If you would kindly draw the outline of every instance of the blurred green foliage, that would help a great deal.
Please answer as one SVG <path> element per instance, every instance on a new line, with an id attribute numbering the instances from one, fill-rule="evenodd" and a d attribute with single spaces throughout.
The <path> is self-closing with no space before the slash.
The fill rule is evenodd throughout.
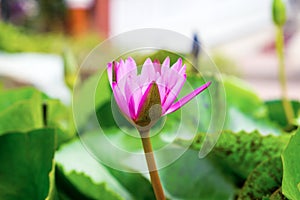
<path id="1" fill-rule="evenodd" d="M 99 44 L 102 40 L 99 36 L 93 33 L 77 38 L 68 37 L 62 34 L 54 33 L 43 33 L 45 34 L 38 33 L 34 34 L 32 33 L 28 33 L 25 29 L 14 26 L 0 21 L 0 51 L 11 52 L 11 53 L 22 52 L 35 52 L 46 53 L 63 54 L 65 50 L 69 48 L 74 54 L 76 59 L 79 64 L 95 46 Z"/>

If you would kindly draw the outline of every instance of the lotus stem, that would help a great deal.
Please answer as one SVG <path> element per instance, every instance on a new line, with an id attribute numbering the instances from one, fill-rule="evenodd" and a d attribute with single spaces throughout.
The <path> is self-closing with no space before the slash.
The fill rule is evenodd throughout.
<path id="1" fill-rule="evenodd" d="M 288 98 L 287 89 L 287 85 L 285 67 L 284 48 L 284 39 L 283 26 L 277 26 L 276 43 L 276 47 L 279 64 L 279 78 L 281 89 L 283 106 L 286 116 L 287 121 L 289 125 L 293 123 L 294 115 L 292 107 L 290 102 Z"/>
<path id="2" fill-rule="evenodd" d="M 150 131 L 140 131 L 140 133 L 142 141 L 144 151 L 146 160 L 147 162 L 148 169 L 150 176 L 153 189 L 157 200 L 164 200 L 166 199 L 164 193 L 157 169 L 154 155 L 150 138 Z"/>

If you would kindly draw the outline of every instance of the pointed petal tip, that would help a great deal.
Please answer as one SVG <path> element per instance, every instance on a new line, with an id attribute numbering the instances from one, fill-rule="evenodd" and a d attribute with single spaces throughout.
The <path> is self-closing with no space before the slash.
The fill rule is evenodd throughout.
<path id="1" fill-rule="evenodd" d="M 163 62 L 162 66 L 170 67 L 170 58 L 168 55 L 168 58 L 167 56 Z"/>
<path id="2" fill-rule="evenodd" d="M 174 112 L 182 107 L 195 97 L 200 94 L 200 93 L 206 89 L 211 85 L 211 81 L 210 81 L 206 83 L 196 89 L 187 95 L 182 98 L 171 106 L 170 107 L 164 114 L 164 115 L 169 114 L 173 112 Z"/>
<path id="3" fill-rule="evenodd" d="M 213 83 L 210 81 L 208 81 L 208 82 L 203 85 L 206 85 L 208 87 Z"/>
<path id="4" fill-rule="evenodd" d="M 152 62 L 155 64 L 159 64 L 160 66 L 160 62 L 159 59 L 156 59 Z"/>
<path id="5" fill-rule="evenodd" d="M 148 57 L 144 63 L 144 64 L 147 63 L 151 63 L 152 65 L 152 61 L 151 58 Z"/>
<path id="6" fill-rule="evenodd" d="M 130 56 L 126 59 L 129 60 L 135 60 Z"/>

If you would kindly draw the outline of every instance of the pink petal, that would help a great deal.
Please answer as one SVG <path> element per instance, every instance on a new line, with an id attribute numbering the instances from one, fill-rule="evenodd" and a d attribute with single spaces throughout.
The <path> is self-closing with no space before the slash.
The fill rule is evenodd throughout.
<path id="1" fill-rule="evenodd" d="M 180 73 L 178 74 L 184 77 L 186 77 L 186 65 L 184 64 L 178 73 Z"/>
<path id="2" fill-rule="evenodd" d="M 162 74 L 166 73 L 169 69 L 170 65 L 170 59 L 168 56 L 164 61 L 161 66 L 161 74 Z"/>
<path id="3" fill-rule="evenodd" d="M 170 68 L 172 69 L 178 72 L 179 72 L 182 66 L 182 60 L 180 57 L 175 64 L 172 64 L 174 65 Z"/>
<path id="4" fill-rule="evenodd" d="M 130 57 L 126 59 L 125 62 L 121 59 L 119 65 L 117 69 L 118 69 L 117 74 L 117 81 L 118 85 L 124 96 L 125 96 L 125 85 L 129 76 L 136 77 L 137 75 L 137 67 L 135 61 Z"/>
<path id="5" fill-rule="evenodd" d="M 120 82 L 121 79 L 123 79 L 124 73 L 124 66 L 125 64 L 123 60 L 121 58 L 120 61 L 117 66 L 117 63 L 115 66 L 116 72 L 116 76 L 117 82 Z"/>
<path id="6" fill-rule="evenodd" d="M 153 64 L 156 74 L 159 73 L 160 75 L 161 71 L 161 65 L 159 60 L 157 59 L 156 58 L 153 62 Z"/>
<path id="7" fill-rule="evenodd" d="M 127 74 L 127 73 L 131 75 L 137 75 L 137 66 L 133 58 L 129 57 L 128 57 L 125 62 L 125 74 Z"/>
<path id="8" fill-rule="evenodd" d="M 132 118 L 135 118 L 138 108 L 140 100 L 142 96 L 142 90 L 140 86 L 138 85 L 132 77 L 128 77 L 128 78 L 125 84 L 125 93 L 126 99 L 129 104 L 129 110 Z"/>
<path id="9" fill-rule="evenodd" d="M 155 81 L 155 76 L 156 78 L 155 73 L 156 75 L 155 69 L 152 62 L 150 58 L 148 58 L 144 63 L 142 69 L 142 71 L 140 77 L 141 77 L 141 81 L 146 82 L 150 82 Z"/>
<path id="10" fill-rule="evenodd" d="M 156 83 L 158 87 L 160 95 L 161 103 L 162 105 L 166 91 L 166 87 L 163 81 L 162 82 L 162 78 L 160 75 L 156 81 Z"/>
<path id="11" fill-rule="evenodd" d="M 176 80 L 175 85 L 171 88 L 170 88 L 168 93 L 165 97 L 165 100 L 162 105 L 163 111 L 163 113 L 167 111 L 169 108 L 174 102 L 178 96 L 186 80 L 186 78 L 181 77 L 177 77 Z"/>
<path id="12" fill-rule="evenodd" d="M 126 115 L 129 119 L 130 118 L 130 114 L 129 109 L 127 103 L 127 102 L 120 89 L 116 83 L 114 83 L 113 86 L 113 92 L 116 102 L 120 109 L 122 113 Z"/>
<path id="13" fill-rule="evenodd" d="M 113 63 L 111 62 L 110 61 L 107 65 L 107 69 L 108 77 L 111 87 L 112 87 L 112 67 Z"/>
<path id="14" fill-rule="evenodd" d="M 207 82 L 207 83 L 196 89 L 192 92 L 181 99 L 172 105 L 164 114 L 164 115 L 174 112 L 183 106 L 204 90 L 211 84 L 211 82 Z"/>

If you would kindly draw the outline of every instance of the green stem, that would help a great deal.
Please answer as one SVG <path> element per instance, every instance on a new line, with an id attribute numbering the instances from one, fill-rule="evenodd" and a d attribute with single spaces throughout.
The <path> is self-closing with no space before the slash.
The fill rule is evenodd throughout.
<path id="1" fill-rule="evenodd" d="M 165 197 L 164 192 L 162 187 L 157 169 L 153 151 L 152 148 L 150 137 L 150 131 L 140 131 L 143 147 L 146 159 L 149 172 L 153 189 L 157 200 L 165 200 Z"/>
<path id="2" fill-rule="evenodd" d="M 293 109 L 292 108 L 291 104 L 288 99 L 287 89 L 287 85 L 285 68 L 284 47 L 284 40 L 283 27 L 281 26 L 277 26 L 276 43 L 276 47 L 279 64 L 279 79 L 281 88 L 282 96 L 283 107 L 285 112 L 288 124 L 292 124 L 294 117 Z"/>

